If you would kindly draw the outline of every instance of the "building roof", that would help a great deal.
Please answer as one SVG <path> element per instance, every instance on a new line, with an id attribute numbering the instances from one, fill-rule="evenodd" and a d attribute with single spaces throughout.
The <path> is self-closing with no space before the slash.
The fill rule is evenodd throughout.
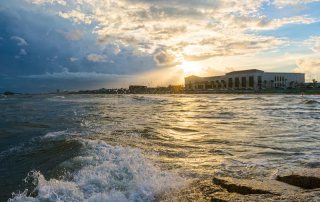
<path id="1" fill-rule="evenodd" d="M 228 75 L 241 74 L 256 73 L 264 73 L 264 71 L 256 69 L 251 69 L 247 70 L 233 71 L 225 74 Z"/>
<path id="2" fill-rule="evenodd" d="M 234 71 L 227 73 L 224 75 L 215 76 L 205 77 L 201 77 L 193 75 L 191 76 L 185 77 L 185 80 L 200 81 L 204 81 L 212 79 L 218 79 L 223 78 L 227 76 L 231 76 L 245 74 L 253 74 L 257 73 L 264 74 L 291 74 L 300 75 L 304 75 L 304 73 L 291 73 L 273 72 L 265 72 L 261 70 L 255 69 L 251 69 L 247 70 Z"/>
<path id="3" fill-rule="evenodd" d="M 201 77 L 192 75 L 192 76 L 185 77 L 185 80 L 200 81 L 205 81 L 211 79 L 219 79 L 225 77 L 223 76 L 219 76 L 205 77 Z"/>
<path id="4" fill-rule="evenodd" d="M 305 75 L 305 73 L 290 72 L 289 72 L 265 72 L 265 74 L 291 74 L 294 75 L 292 74 L 299 75 Z"/>

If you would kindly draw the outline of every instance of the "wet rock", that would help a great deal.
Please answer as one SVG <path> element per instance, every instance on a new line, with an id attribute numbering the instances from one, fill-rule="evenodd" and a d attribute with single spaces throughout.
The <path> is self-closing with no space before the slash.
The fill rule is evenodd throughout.
<path id="1" fill-rule="evenodd" d="M 224 200 L 218 198 L 212 197 L 211 202 L 226 202 L 228 201 Z"/>
<path id="2" fill-rule="evenodd" d="M 268 202 L 281 201 L 285 202 L 292 201 L 320 201 L 320 189 L 310 190 L 307 191 L 301 188 L 294 186 L 272 179 L 261 179 L 257 180 L 253 179 L 239 179 L 227 177 L 219 177 L 212 180 L 206 179 L 199 179 L 192 182 L 182 189 L 159 196 L 156 201 L 159 202 L 191 202 L 195 201 L 200 202 L 209 202 L 207 201 L 216 202 L 251 202 L 264 201 Z"/>
<path id="3" fill-rule="evenodd" d="M 215 185 L 209 180 L 195 180 L 183 189 L 174 191 L 175 192 L 166 193 L 163 195 L 159 196 L 156 200 L 158 202 L 173 202 L 171 201 L 180 202 L 191 202 L 195 201 L 200 202 L 206 202 L 211 201 L 217 191 L 223 191 L 219 187 Z"/>
<path id="4" fill-rule="evenodd" d="M 213 179 L 213 183 L 220 186 L 228 191 L 228 192 L 242 194 L 242 195 L 257 194 L 274 194 L 268 191 L 259 189 L 255 189 L 251 187 L 238 184 L 235 184 L 231 182 L 222 179 L 214 178 Z"/>
<path id="5" fill-rule="evenodd" d="M 305 189 L 313 189 L 320 188 L 320 178 L 311 176 L 290 175 L 289 175 L 285 176 L 278 176 L 277 175 L 276 180 L 282 182 L 295 186 Z"/>

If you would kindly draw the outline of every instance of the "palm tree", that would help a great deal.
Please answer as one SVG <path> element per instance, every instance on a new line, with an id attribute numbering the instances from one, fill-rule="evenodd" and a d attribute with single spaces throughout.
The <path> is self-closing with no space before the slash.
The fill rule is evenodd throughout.
<path id="1" fill-rule="evenodd" d="M 294 86 L 295 84 L 295 82 L 293 81 L 292 80 L 289 84 L 290 87 L 292 88 L 296 87 Z"/>
<path id="2" fill-rule="evenodd" d="M 312 79 L 313 87 L 316 88 L 317 84 L 317 80 L 316 79 Z"/>

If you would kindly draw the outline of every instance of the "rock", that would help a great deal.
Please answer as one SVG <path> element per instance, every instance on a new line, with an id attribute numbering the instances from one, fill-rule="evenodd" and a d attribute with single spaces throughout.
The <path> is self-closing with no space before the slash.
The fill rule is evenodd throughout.
<path id="1" fill-rule="evenodd" d="M 320 188 L 320 178 L 312 176 L 308 176 L 292 175 L 288 175 L 286 176 L 278 176 L 277 175 L 276 180 L 282 182 L 295 186 L 305 189 L 313 189 Z"/>
<path id="2" fill-rule="evenodd" d="M 180 202 L 191 202 L 195 201 L 200 202 L 206 202 L 210 201 L 215 202 L 224 202 L 226 201 L 217 196 L 215 196 L 216 192 L 223 191 L 220 187 L 214 184 L 213 184 L 211 180 L 200 179 L 192 182 L 188 185 L 182 189 L 174 191 L 175 192 L 166 193 L 163 195 L 159 196 L 156 200 L 158 202 L 173 202 L 171 201 Z"/>
<path id="3" fill-rule="evenodd" d="M 223 180 L 224 179 L 213 178 L 213 183 L 222 187 L 223 188 L 225 188 L 228 192 L 242 194 L 242 195 L 257 194 L 274 194 L 270 192 L 265 190 L 260 189 L 256 189 L 251 187 L 238 184 L 235 184 L 229 181 Z"/>
<path id="4" fill-rule="evenodd" d="M 264 201 L 268 202 L 281 201 L 320 201 L 320 189 L 307 190 L 273 179 L 266 179 L 266 178 L 257 180 L 253 179 L 241 179 L 226 177 L 214 177 L 210 179 L 199 179 L 194 181 L 181 190 L 177 190 L 172 193 L 168 193 L 160 197 L 155 201 L 168 202 L 176 201 L 179 202 L 194 201 L 205 202 L 209 201 L 214 202 L 241 202 L 245 201 L 251 202 Z M 316 176 L 317 172 L 313 175 Z"/>
<path id="5" fill-rule="evenodd" d="M 213 197 L 211 198 L 211 202 L 227 202 L 227 201 L 217 198 Z"/>

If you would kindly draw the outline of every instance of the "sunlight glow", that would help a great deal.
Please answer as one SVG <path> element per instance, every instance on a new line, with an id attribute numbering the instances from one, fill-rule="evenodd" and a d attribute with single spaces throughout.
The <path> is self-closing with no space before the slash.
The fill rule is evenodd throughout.
<path id="1" fill-rule="evenodd" d="M 203 71 L 203 67 L 199 66 L 199 64 L 195 64 L 194 62 L 188 62 L 184 61 L 183 63 L 178 66 L 178 68 L 180 68 L 183 72 L 183 74 L 186 78 L 186 76 L 197 75 L 201 75 Z"/>

